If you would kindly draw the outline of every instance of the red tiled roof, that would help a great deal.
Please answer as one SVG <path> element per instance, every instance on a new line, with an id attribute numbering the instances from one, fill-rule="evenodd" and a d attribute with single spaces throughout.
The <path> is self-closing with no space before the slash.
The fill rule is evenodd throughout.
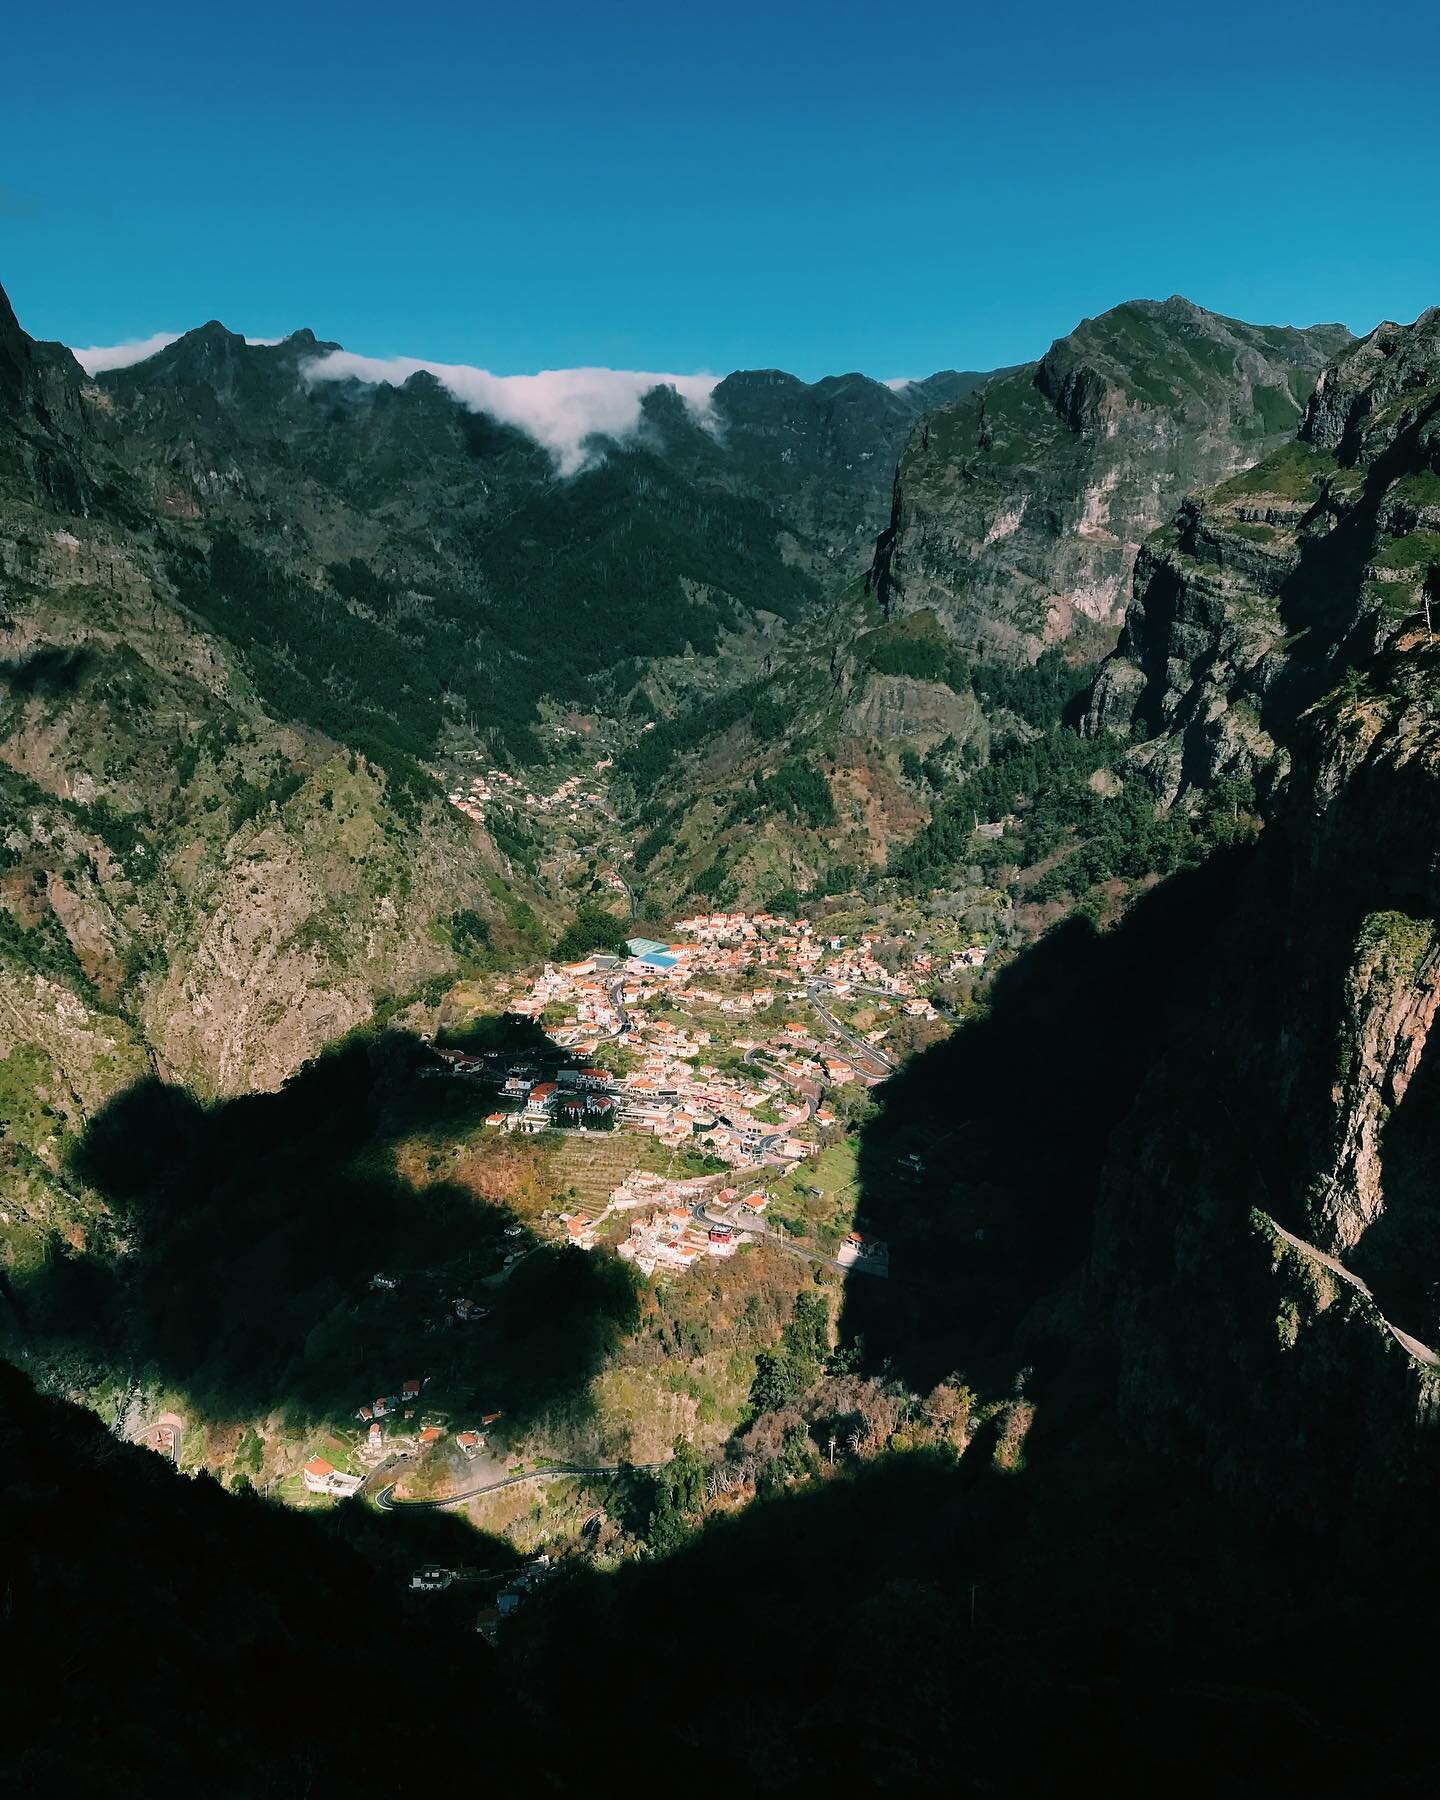
<path id="1" fill-rule="evenodd" d="M 306 1463 L 304 1472 L 316 1478 L 323 1478 L 335 1473 L 334 1466 L 323 1458 L 316 1456 Z"/>

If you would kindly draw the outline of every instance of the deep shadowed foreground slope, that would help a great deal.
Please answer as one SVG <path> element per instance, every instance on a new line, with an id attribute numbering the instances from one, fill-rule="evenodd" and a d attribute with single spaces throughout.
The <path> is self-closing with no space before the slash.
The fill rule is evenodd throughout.
<path id="1" fill-rule="evenodd" d="M 515 1768 L 523 1713 L 490 1652 L 473 1632 L 474 1598 L 457 1608 L 452 1594 L 406 1599 L 409 1571 L 417 1562 L 478 1563 L 507 1555 L 462 1527 L 432 1516 L 420 1529 L 346 1508 L 318 1523 L 252 1497 L 228 1495 L 206 1476 L 187 1481 L 153 1453 L 116 1442 L 90 1413 L 37 1395 L 16 1371 L 0 1364 L 0 1654 L 4 1661 L 5 1753 L 0 1785 L 7 1794 L 202 1793 L 234 1799 L 319 1792 L 359 1764 L 370 1782 L 398 1782 L 413 1773 L 417 1739 L 458 1741 L 483 1718 L 487 1762 L 497 1774 Z"/>

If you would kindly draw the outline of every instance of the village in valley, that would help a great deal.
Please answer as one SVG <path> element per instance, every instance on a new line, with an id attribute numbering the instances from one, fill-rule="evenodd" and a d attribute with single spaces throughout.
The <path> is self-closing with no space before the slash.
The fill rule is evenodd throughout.
<path id="1" fill-rule="evenodd" d="M 584 808 L 608 817 L 610 810 L 601 786 L 577 773 L 565 778 L 549 793 L 536 793 L 534 782 L 503 768 L 484 764 L 477 775 L 462 779 L 448 794 L 449 803 L 474 823 L 485 824 L 491 808 L 511 813 L 531 813 L 579 824 Z M 612 766 L 613 758 L 606 756 L 594 763 L 594 773 L 599 777 Z"/>
<path id="2" fill-rule="evenodd" d="M 495 1082 L 499 1100 L 485 1122 L 495 1129 L 528 1133 L 567 1127 L 641 1133 L 676 1153 L 710 1159 L 728 1179 L 711 1181 L 703 1197 L 684 1181 L 659 1184 L 643 1168 L 627 1173 L 600 1214 L 569 1213 L 561 1219 L 569 1241 L 589 1249 L 613 1216 L 645 1207 L 707 1204 L 705 1242 L 636 1218 L 616 1248 L 645 1271 L 688 1265 L 689 1253 L 728 1254 L 764 1214 L 768 1181 L 794 1172 L 820 1152 L 827 1129 L 842 1125 L 836 1092 L 874 1087 L 896 1067 L 885 1038 L 896 1018 L 935 1020 L 935 1008 L 919 989 L 931 980 L 984 965 L 985 948 L 969 946 L 936 971 L 931 956 L 918 952 L 909 969 L 890 972 L 873 956 L 875 937 L 826 935 L 808 920 L 792 921 L 770 913 L 711 912 L 678 920 L 673 943 L 638 936 L 626 942 L 627 957 L 602 952 L 562 966 L 549 963 L 526 981 L 497 977 L 476 1003 L 540 1025 L 566 1065 L 548 1071 L 521 1053 L 436 1047 L 434 1069 Z M 856 1002 L 874 1022 L 860 1030 L 837 1015 Z M 862 1236 L 846 1239 L 852 1260 Z"/>
<path id="3" fill-rule="evenodd" d="M 817 1276 L 890 1278 L 890 1247 L 858 1213 L 857 1124 L 904 1052 L 896 1030 L 943 1026 L 930 995 L 955 976 L 984 969 L 991 946 L 978 941 L 908 946 L 869 930 L 842 930 L 768 911 L 711 910 L 673 921 L 662 937 L 636 935 L 610 949 L 519 973 L 492 971 L 458 984 L 420 1035 L 410 1077 L 451 1116 L 470 1117 L 454 1154 L 529 1158 L 548 1172 L 462 1282 L 437 1283 L 422 1271 L 375 1271 L 368 1305 L 418 1322 L 439 1382 L 422 1366 L 398 1369 L 387 1392 L 355 1394 L 352 1421 L 309 1436 L 283 1487 L 292 1503 L 318 1505 L 356 1496 L 378 1506 L 465 1505 L 530 1492 L 525 1530 L 500 1521 L 502 1533 L 533 1553 L 554 1547 L 548 1508 L 578 1486 L 541 1428 L 508 1423 L 504 1375 L 488 1375 L 480 1387 L 453 1380 L 458 1348 L 483 1375 L 505 1335 L 508 1281 L 531 1258 L 566 1250 L 619 1257 L 646 1284 L 682 1283 L 748 1256 L 795 1258 Z M 488 1630 L 554 1568 L 543 1555 L 482 1614 Z M 453 1570 L 417 1570 L 416 1591 L 437 1592 L 459 1579 Z M 899 1179 L 919 1179 L 924 1167 L 913 1155 Z"/>

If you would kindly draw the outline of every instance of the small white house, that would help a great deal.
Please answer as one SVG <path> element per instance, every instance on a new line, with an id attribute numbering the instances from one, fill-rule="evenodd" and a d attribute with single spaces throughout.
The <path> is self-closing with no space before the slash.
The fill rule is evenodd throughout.
<path id="1" fill-rule="evenodd" d="M 355 1492 L 361 1484 L 361 1478 L 340 1472 L 326 1459 L 316 1456 L 305 1464 L 302 1472 L 305 1489 L 309 1492 L 347 1497 Z"/>

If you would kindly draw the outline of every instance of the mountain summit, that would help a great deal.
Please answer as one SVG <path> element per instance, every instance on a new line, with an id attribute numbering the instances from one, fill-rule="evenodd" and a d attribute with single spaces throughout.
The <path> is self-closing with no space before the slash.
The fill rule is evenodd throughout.
<path id="1" fill-rule="evenodd" d="M 1351 335 L 1341 326 L 1263 327 L 1226 319 L 1177 296 L 1163 302 L 1135 301 L 1083 322 L 1036 362 L 987 382 L 977 392 L 931 414 L 915 429 L 899 463 L 891 522 L 878 547 L 870 579 L 887 613 L 933 608 L 963 645 L 1013 659 L 1033 657 L 1044 643 L 1074 639 L 1098 648 L 1110 641 L 1125 607 L 1138 547 L 1184 493 L 1251 463 L 1295 431 L 1320 370 Z"/>

